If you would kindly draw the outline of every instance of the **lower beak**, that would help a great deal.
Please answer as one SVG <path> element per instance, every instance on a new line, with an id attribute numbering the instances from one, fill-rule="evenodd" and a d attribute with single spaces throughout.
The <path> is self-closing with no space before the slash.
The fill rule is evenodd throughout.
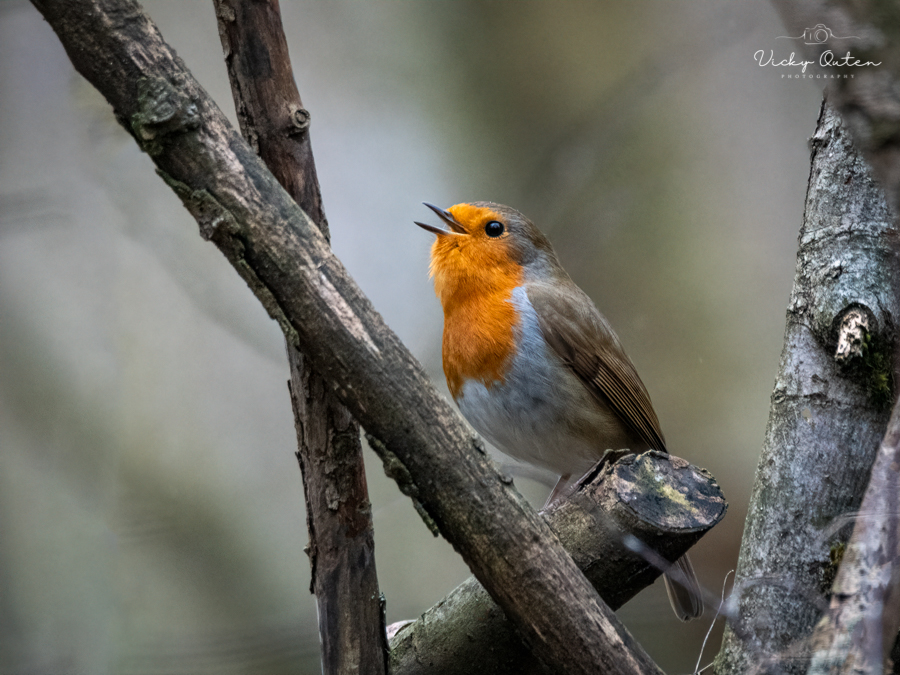
<path id="1" fill-rule="evenodd" d="M 450 231 L 446 230 L 427 224 L 417 221 L 413 222 L 420 227 L 437 235 L 452 235 L 457 233 Z"/>

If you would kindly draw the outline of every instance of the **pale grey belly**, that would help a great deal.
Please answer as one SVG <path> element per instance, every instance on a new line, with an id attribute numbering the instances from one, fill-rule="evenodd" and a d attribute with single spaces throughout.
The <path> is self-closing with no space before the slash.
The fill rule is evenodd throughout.
<path id="1" fill-rule="evenodd" d="M 519 347 L 504 383 L 494 383 L 489 389 L 482 381 L 466 380 L 456 401 L 460 410 L 473 427 L 500 450 L 517 459 L 550 469 L 558 474 L 582 475 L 602 456 L 605 449 L 630 447 L 630 436 L 617 417 L 595 398 L 570 369 L 565 366 L 543 339 L 536 316 L 522 288 L 514 290 L 513 301 L 523 319 L 519 327 Z"/>

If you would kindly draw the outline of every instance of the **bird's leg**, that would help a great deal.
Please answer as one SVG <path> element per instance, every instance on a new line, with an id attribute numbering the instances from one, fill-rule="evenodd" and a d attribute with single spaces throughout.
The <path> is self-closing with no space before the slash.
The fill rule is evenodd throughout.
<path id="1" fill-rule="evenodd" d="M 592 481 L 607 465 L 614 464 L 627 455 L 634 455 L 632 451 L 626 448 L 621 450 L 607 450 L 597 462 L 581 476 L 573 478 L 571 473 L 563 474 L 558 481 L 544 504 L 544 508 L 568 498 L 583 483 Z"/>
<path id="2" fill-rule="evenodd" d="M 583 484 L 589 483 L 597 477 L 604 468 L 617 462 L 622 458 L 635 453 L 629 449 L 606 449 L 598 461 L 576 481 L 572 481 L 576 483 L 572 492 Z"/>
<path id="3" fill-rule="evenodd" d="M 571 479 L 571 474 L 565 474 L 560 477 L 556 485 L 551 492 L 546 501 L 543 509 L 547 509 L 551 505 L 568 497 L 572 491 L 570 483 Z"/>
<path id="4" fill-rule="evenodd" d="M 573 478 L 571 473 L 562 475 L 545 502 L 544 509 L 567 498 L 577 490 L 581 484 L 592 481 L 607 465 L 613 464 L 623 457 L 634 454 L 630 449 L 621 449 L 617 450 L 607 449 L 599 460 L 583 476 Z"/>

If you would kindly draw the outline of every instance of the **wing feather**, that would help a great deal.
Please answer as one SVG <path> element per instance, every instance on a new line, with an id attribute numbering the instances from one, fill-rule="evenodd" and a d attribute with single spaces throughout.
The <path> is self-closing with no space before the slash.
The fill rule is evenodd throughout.
<path id="1" fill-rule="evenodd" d="M 553 287 L 540 283 L 530 283 L 527 288 L 527 295 L 537 315 L 540 328 L 546 341 L 562 360 L 578 377 L 595 397 L 606 405 L 643 441 L 654 449 L 666 451 L 666 444 L 649 396 L 634 367 L 609 324 L 586 294 L 570 280 L 565 279 L 565 292 L 560 292 L 559 284 Z"/>

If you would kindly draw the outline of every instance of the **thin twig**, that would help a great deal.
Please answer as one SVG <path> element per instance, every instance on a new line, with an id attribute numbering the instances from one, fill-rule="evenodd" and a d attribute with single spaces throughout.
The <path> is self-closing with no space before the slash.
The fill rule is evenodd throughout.
<path id="1" fill-rule="evenodd" d="M 725 603 L 725 595 L 728 577 L 735 571 L 731 569 L 725 576 L 723 583 L 721 597 L 714 616 L 702 643 L 700 652 L 695 667 L 694 675 L 698 675 L 712 664 L 712 662 L 707 666 L 700 670 L 700 663 L 708 640 L 718 618 L 721 614 Z"/>

